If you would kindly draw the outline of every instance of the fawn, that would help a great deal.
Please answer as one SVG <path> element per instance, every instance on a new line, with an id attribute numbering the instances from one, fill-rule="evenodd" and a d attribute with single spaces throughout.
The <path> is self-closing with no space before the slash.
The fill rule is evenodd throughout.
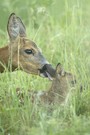
<path id="1" fill-rule="evenodd" d="M 26 33 L 26 29 L 22 21 L 19 17 L 17 17 L 15 13 L 12 13 L 9 17 L 7 25 L 7 29 L 10 41 L 10 43 L 8 43 L 8 45 L 2 48 L 0 48 L 0 71 L 1 73 L 4 72 L 4 71 L 7 66 L 8 70 L 15 71 L 16 69 L 20 69 L 28 73 L 29 73 L 42 76 L 43 77 L 48 77 L 50 80 L 54 75 L 55 71 L 54 69 L 44 57 L 40 50 L 34 42 L 28 39 Z M 49 71 L 46 67 L 47 64 L 50 70 Z"/>
<path id="2" fill-rule="evenodd" d="M 43 104 L 51 104 L 60 103 L 58 104 L 64 103 L 67 97 L 70 90 L 70 88 L 74 87 L 76 83 L 76 81 L 75 76 L 70 73 L 69 73 L 65 71 L 64 70 L 61 65 L 62 64 L 57 64 L 56 68 L 55 77 L 52 82 L 50 89 L 47 91 L 37 91 L 39 92 L 32 91 L 28 91 L 28 95 L 29 95 L 32 102 L 35 102 L 35 100 L 38 104 L 38 100 L 41 104 L 45 103 Z M 24 93 L 22 93 L 18 87 L 17 90 L 17 94 L 18 96 L 21 100 L 21 102 L 25 102 L 23 101 L 24 97 Z"/>

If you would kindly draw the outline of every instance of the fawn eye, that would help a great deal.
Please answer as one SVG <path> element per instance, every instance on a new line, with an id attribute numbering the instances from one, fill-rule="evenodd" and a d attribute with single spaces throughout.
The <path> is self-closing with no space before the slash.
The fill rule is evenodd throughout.
<path id="1" fill-rule="evenodd" d="M 74 81 L 71 81 L 71 84 L 76 84 L 76 80 L 72 80 Z"/>
<path id="2" fill-rule="evenodd" d="M 30 55 L 30 54 L 34 54 L 33 53 L 32 49 L 26 49 L 25 52 L 26 53 Z"/>

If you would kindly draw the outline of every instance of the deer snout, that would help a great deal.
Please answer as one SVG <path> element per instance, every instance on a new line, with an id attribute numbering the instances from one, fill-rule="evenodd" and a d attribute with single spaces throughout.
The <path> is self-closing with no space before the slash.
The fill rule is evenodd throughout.
<path id="1" fill-rule="evenodd" d="M 55 75 L 55 70 L 52 66 L 51 64 L 45 64 L 40 70 L 39 68 L 40 76 L 45 77 L 46 77 L 50 80 L 53 80 L 53 78 Z"/>

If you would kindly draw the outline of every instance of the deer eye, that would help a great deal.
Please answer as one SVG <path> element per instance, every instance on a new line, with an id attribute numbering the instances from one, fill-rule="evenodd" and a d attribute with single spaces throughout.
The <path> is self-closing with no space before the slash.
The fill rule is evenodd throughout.
<path id="1" fill-rule="evenodd" d="M 26 49 L 25 52 L 26 53 L 30 55 L 30 54 L 34 54 L 33 53 L 32 49 Z"/>

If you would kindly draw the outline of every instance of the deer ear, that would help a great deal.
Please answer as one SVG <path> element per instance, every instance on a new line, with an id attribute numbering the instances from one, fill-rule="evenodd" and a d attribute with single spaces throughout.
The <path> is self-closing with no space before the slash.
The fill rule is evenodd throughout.
<path id="1" fill-rule="evenodd" d="M 16 17 L 15 13 L 12 13 L 9 18 L 8 20 L 7 29 L 9 36 L 10 40 L 15 40 L 19 35 L 19 25 L 17 20 Z"/>
<path id="2" fill-rule="evenodd" d="M 7 29 L 9 36 L 10 40 L 13 41 L 19 36 L 21 37 L 25 37 L 26 36 L 26 32 L 25 27 L 20 18 L 15 15 L 15 13 L 12 13 L 9 18 L 8 20 Z"/>
<path id="3" fill-rule="evenodd" d="M 59 62 L 56 67 L 56 73 L 61 75 L 62 76 L 66 75 L 65 74 L 65 72 L 61 64 Z"/>
<path id="4" fill-rule="evenodd" d="M 26 37 L 26 30 L 25 26 L 22 21 L 18 16 L 17 19 L 19 26 L 19 33 L 20 37 Z"/>

